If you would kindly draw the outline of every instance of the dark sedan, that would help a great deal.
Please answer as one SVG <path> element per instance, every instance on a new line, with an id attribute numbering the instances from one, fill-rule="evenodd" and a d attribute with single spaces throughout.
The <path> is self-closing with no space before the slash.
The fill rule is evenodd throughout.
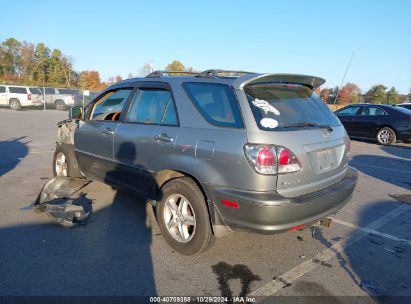
<path id="1" fill-rule="evenodd" d="M 396 107 L 388 105 L 378 104 L 354 104 L 342 108 L 335 112 L 338 117 L 345 127 L 349 136 L 353 138 L 358 138 L 375 139 L 381 144 L 385 145 L 394 144 L 396 140 L 411 141 L 411 110 L 400 107 Z"/>

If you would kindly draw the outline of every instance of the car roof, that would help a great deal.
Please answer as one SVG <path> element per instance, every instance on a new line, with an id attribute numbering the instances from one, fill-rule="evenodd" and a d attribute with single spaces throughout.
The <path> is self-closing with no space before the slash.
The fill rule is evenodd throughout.
<path id="1" fill-rule="evenodd" d="M 119 85 L 137 82 L 151 82 L 155 81 L 166 82 L 172 84 L 180 84 L 183 82 L 198 82 L 219 83 L 231 85 L 233 88 L 238 89 L 248 84 L 254 84 L 268 82 L 291 83 L 298 83 L 314 89 L 325 83 L 325 80 L 319 77 L 307 75 L 277 73 L 279 74 L 265 73 L 257 73 L 241 71 L 219 70 L 207 70 L 199 73 L 164 71 L 156 71 L 144 77 L 128 79 L 117 83 Z M 179 74 L 184 74 L 181 76 L 169 76 L 174 73 Z M 185 74 L 192 74 L 190 75 L 183 75 Z"/>
<path id="2" fill-rule="evenodd" d="M 29 88 L 27 86 L 13 85 L 4 85 L 0 84 L 0 86 L 14 87 L 27 88 Z"/>

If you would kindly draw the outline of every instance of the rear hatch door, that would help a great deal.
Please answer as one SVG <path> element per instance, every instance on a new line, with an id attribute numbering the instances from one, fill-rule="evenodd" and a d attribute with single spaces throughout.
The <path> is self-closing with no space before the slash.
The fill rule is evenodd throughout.
<path id="1" fill-rule="evenodd" d="M 247 126 L 247 134 L 249 143 L 267 144 L 288 148 L 298 159 L 302 168 L 297 172 L 278 174 L 277 184 L 273 186 L 279 193 L 287 197 L 291 197 L 315 191 L 333 184 L 344 177 L 348 162 L 348 147 L 349 143 L 343 126 L 335 115 L 328 107 L 315 93 L 315 87 L 322 83 L 321 79 L 312 77 L 310 82 L 301 82 L 306 76 L 298 76 L 294 78 L 289 76 L 282 81 L 277 78 L 265 78 L 259 77 L 257 81 L 250 81 L 243 88 L 245 94 L 254 119 L 254 126 Z"/>

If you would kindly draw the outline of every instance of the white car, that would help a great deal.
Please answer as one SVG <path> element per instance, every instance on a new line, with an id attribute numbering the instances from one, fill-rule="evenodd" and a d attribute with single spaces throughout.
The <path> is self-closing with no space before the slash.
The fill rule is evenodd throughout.
<path id="1" fill-rule="evenodd" d="M 0 106 L 8 106 L 12 109 L 17 111 L 22 109 L 22 107 L 35 106 L 43 106 L 44 102 L 41 92 L 38 88 L 29 88 L 24 86 L 4 85 L 0 85 Z"/>

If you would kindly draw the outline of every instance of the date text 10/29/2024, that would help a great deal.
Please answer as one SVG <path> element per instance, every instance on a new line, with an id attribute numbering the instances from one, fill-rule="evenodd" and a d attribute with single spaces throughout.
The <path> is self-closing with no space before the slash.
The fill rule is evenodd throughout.
<path id="1" fill-rule="evenodd" d="M 197 296 L 193 297 L 185 296 L 157 296 L 155 297 L 150 297 L 150 303 L 256 303 L 256 298 L 252 297 L 244 296 L 246 297 L 239 296 L 231 298 L 227 297 L 219 296 Z"/>

